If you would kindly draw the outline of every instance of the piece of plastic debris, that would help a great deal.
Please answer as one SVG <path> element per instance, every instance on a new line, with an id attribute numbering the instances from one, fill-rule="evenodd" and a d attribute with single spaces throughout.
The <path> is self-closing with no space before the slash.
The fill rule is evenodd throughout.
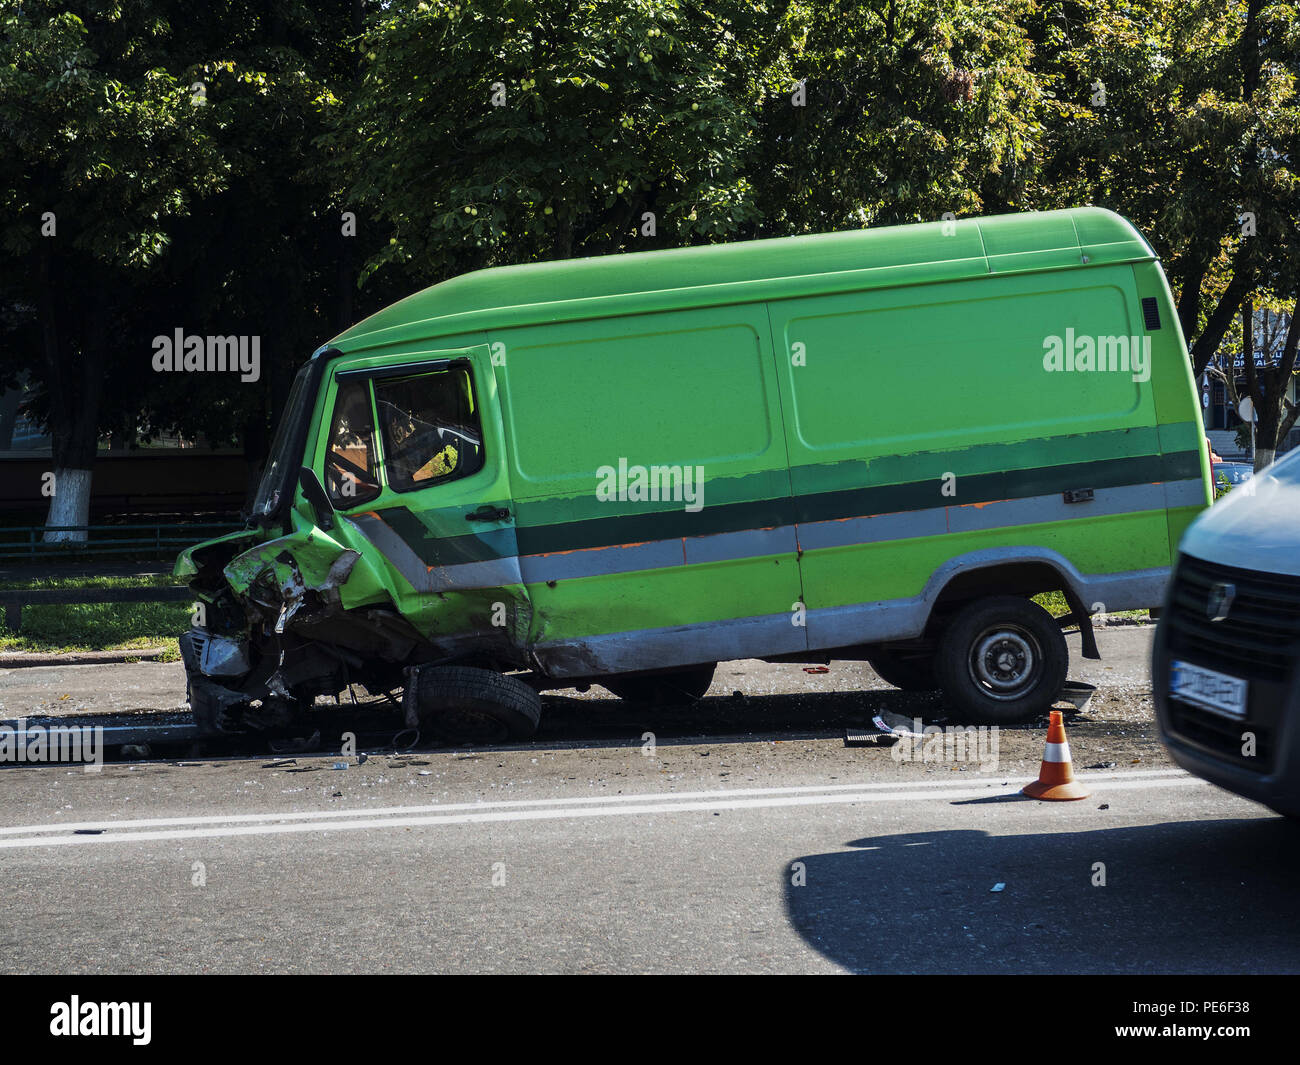
<path id="1" fill-rule="evenodd" d="M 1107 810 L 1110 808 L 1108 803 L 1104 803 L 1099 805 L 1098 810 Z"/>
<path id="2" fill-rule="evenodd" d="M 990 889 L 991 893 L 994 892 L 1002 892 L 1006 885 L 1004 882 L 998 882 Z"/>
<path id="3" fill-rule="evenodd" d="M 914 730 L 919 723 L 919 719 L 909 718 L 899 714 L 888 711 L 880 711 L 873 715 L 872 722 L 881 733 L 890 734 L 894 736 L 920 738 L 924 734 Z"/>
<path id="4" fill-rule="evenodd" d="M 825 666 L 811 666 L 807 667 L 803 667 L 803 672 L 811 674 L 824 674 L 829 673 L 829 668 Z"/>
<path id="5" fill-rule="evenodd" d="M 332 770 L 345 770 L 349 767 L 347 762 L 335 762 L 332 766 Z"/>

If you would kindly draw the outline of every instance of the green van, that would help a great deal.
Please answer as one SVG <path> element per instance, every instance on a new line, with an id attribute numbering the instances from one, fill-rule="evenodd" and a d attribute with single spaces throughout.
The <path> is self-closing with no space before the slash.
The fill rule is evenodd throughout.
<path id="1" fill-rule="evenodd" d="M 1084 655 L 1097 658 L 1091 614 L 1160 604 L 1181 532 L 1212 498 L 1199 406 L 1172 297 L 1154 251 L 1127 221 L 1103 209 L 1085 208 L 487 269 L 446 281 L 396 303 L 324 345 L 297 375 L 244 531 L 188 549 L 176 564 L 197 595 L 196 626 L 181 639 L 195 721 L 208 731 L 278 728 L 355 682 L 400 700 L 406 719 L 454 739 L 522 738 L 536 729 L 543 690 L 600 684 L 625 699 L 651 703 L 701 697 L 718 662 L 747 657 L 799 663 L 864 658 L 892 685 L 944 691 L 950 711 L 972 722 L 1012 722 L 1040 712 L 1060 695 L 1068 665 L 1064 629 L 1078 626 Z M 1055 619 L 1030 597 L 1060 590 L 1071 612 Z"/>

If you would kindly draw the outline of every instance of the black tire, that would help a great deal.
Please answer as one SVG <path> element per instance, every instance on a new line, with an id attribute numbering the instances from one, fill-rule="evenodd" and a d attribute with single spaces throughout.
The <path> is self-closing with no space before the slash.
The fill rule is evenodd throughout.
<path id="1" fill-rule="evenodd" d="M 895 652 L 877 651 L 868 658 L 868 662 L 875 673 L 887 683 L 894 687 L 907 692 L 924 692 L 937 690 L 940 686 L 935 669 L 935 655 L 925 654 L 903 656 Z"/>
<path id="2" fill-rule="evenodd" d="M 953 617 L 942 636 L 935 662 L 937 678 L 954 711 L 964 720 L 979 724 L 1009 724 L 1030 719 L 1046 711 L 1055 702 L 1065 683 L 1069 661 L 1068 650 L 1062 629 L 1048 612 L 1030 600 L 1015 596 L 998 596 L 977 600 L 965 606 Z"/>
<path id="3" fill-rule="evenodd" d="M 600 680 L 601 685 L 622 700 L 642 706 L 663 707 L 694 703 L 703 697 L 711 685 L 716 667 L 716 662 L 670 672 L 638 676 L 610 677 Z"/>
<path id="4" fill-rule="evenodd" d="M 540 694 L 519 679 L 490 670 L 471 667 L 449 666 L 422 670 L 418 675 L 417 703 L 422 726 L 426 726 L 442 738 L 455 743 L 498 743 L 529 738 L 537 732 L 542 706 Z"/>

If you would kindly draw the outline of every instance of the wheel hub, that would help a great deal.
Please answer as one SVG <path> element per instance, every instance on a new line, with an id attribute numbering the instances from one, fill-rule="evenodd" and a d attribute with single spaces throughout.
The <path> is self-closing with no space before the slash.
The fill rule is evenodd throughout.
<path id="1" fill-rule="evenodd" d="M 1000 625 L 983 632 L 974 643 L 970 661 L 971 677 L 993 697 L 1008 700 L 1017 698 L 1032 686 L 1042 657 L 1036 642 L 1030 633 L 1016 626 Z"/>

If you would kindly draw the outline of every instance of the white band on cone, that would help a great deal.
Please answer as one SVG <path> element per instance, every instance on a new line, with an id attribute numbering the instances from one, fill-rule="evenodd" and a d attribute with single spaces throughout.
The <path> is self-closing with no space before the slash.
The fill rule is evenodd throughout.
<path id="1" fill-rule="evenodd" d="M 1071 757 L 1068 742 L 1058 743 L 1047 742 L 1046 746 L 1043 761 L 1054 763 L 1063 763 L 1071 761 Z"/>

